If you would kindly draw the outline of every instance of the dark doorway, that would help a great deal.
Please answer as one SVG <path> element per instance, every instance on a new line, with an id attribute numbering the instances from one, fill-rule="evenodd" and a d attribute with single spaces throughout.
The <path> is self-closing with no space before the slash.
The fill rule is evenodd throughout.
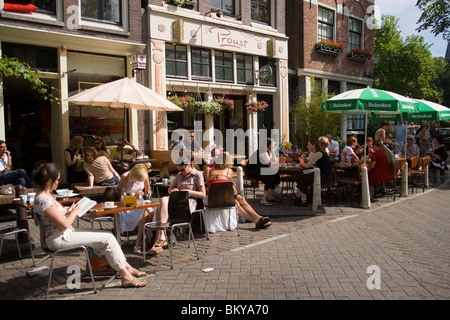
<path id="1" fill-rule="evenodd" d="M 14 80 L 10 78 L 5 78 L 3 83 L 5 131 L 7 147 L 11 151 L 13 168 L 17 169 L 21 168 L 26 170 L 29 176 L 31 176 L 35 162 L 42 160 L 52 162 L 50 141 L 51 133 L 51 106 L 49 102 L 41 98 L 37 92 L 32 90 L 28 81 L 22 80 Z M 50 83 L 46 83 L 50 86 L 55 86 Z"/>

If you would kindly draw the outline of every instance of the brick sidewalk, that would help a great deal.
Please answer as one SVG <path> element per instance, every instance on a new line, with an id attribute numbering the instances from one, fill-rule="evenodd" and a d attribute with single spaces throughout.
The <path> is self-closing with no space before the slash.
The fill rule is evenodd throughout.
<path id="1" fill-rule="evenodd" d="M 326 205 L 319 212 L 313 213 L 310 208 L 295 207 L 287 200 L 270 207 L 263 207 L 249 200 L 259 214 L 272 216 L 273 225 L 267 230 L 255 230 L 252 223 L 240 224 L 241 236 L 237 236 L 236 231 L 211 234 L 209 242 L 203 235 L 196 235 L 200 261 L 196 260 L 193 247 L 187 249 L 183 240 L 174 248 L 174 270 L 170 270 L 170 259 L 168 250 L 151 259 L 143 266 L 142 257 L 131 252 L 135 236 L 131 236 L 129 244 L 124 237 L 123 249 L 130 264 L 149 273 L 147 287 L 138 289 L 123 289 L 117 286 L 118 280 L 112 281 L 111 286 L 95 294 L 88 294 L 92 287 L 88 280 L 82 282 L 82 289 L 73 291 L 66 288 L 67 266 L 75 263 L 84 269 L 85 260 L 77 254 L 58 258 L 50 293 L 52 299 L 93 299 L 100 300 L 123 299 L 347 299 L 399 299 L 403 298 L 434 299 L 448 298 L 448 270 L 444 273 L 448 257 L 445 253 L 436 254 L 442 248 L 448 247 L 448 230 L 443 230 L 448 219 L 443 213 L 448 202 L 448 188 L 411 195 L 395 202 L 383 199 L 373 204 L 372 209 L 366 210 L 355 207 Z M 0 299 L 44 299 L 48 278 L 29 279 L 25 272 L 31 269 L 31 258 L 18 259 L 14 246 L 10 245 L 9 251 L 4 249 L 0 263 Z M 378 264 L 382 270 L 382 291 L 368 291 L 364 284 L 368 276 L 365 269 L 372 264 Z M 38 230 L 30 219 L 31 236 L 39 240 Z M 414 230 L 414 226 L 427 227 L 426 221 L 432 221 L 433 225 L 417 234 Z M 98 288 L 102 286 L 109 278 L 100 276 L 96 278 Z M 38 245 L 34 252 L 38 259 L 43 256 Z M 207 273 L 201 272 L 204 267 L 213 267 L 214 271 Z M 51 264 L 48 260 L 43 265 Z"/>

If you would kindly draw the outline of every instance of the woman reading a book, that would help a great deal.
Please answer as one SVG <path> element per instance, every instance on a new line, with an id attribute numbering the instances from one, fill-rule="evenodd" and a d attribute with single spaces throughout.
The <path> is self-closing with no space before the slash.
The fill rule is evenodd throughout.
<path id="1" fill-rule="evenodd" d="M 76 217 L 81 211 L 80 207 L 76 206 L 69 210 L 56 201 L 52 195 L 52 191 L 57 189 L 61 177 L 60 171 L 54 163 L 44 163 L 33 172 L 32 177 L 38 192 L 35 201 L 34 206 L 35 220 L 36 224 L 41 224 L 43 230 L 45 242 L 50 250 L 55 250 L 80 245 L 88 246 L 100 251 L 107 259 L 112 268 L 120 274 L 123 287 L 143 287 L 148 283 L 145 279 L 137 279 L 146 275 L 146 273 L 133 268 L 128 264 L 119 244 L 113 234 L 108 231 L 101 230 L 81 229 L 75 230 L 72 225 Z"/>

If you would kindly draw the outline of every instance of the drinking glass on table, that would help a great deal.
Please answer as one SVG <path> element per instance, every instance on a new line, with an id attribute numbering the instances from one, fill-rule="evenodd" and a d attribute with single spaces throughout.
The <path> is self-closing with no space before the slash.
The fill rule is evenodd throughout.
<path id="1" fill-rule="evenodd" d="M 63 200 L 66 201 L 69 199 L 69 195 L 71 194 L 71 190 L 65 190 L 64 193 L 63 197 L 64 196 Z"/>

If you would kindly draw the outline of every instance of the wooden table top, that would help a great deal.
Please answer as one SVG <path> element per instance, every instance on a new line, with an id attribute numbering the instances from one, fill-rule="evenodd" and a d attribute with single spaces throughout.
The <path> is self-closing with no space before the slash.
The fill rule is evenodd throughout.
<path id="1" fill-rule="evenodd" d="M 126 207 L 122 206 L 120 201 L 116 201 L 115 204 L 116 208 L 107 208 L 105 207 L 105 203 L 98 203 L 91 209 L 95 211 L 96 215 L 102 215 L 118 213 L 131 210 L 136 210 L 150 208 L 159 206 L 159 203 L 157 203 L 146 200 L 143 204 L 138 205 L 130 207 Z"/>

